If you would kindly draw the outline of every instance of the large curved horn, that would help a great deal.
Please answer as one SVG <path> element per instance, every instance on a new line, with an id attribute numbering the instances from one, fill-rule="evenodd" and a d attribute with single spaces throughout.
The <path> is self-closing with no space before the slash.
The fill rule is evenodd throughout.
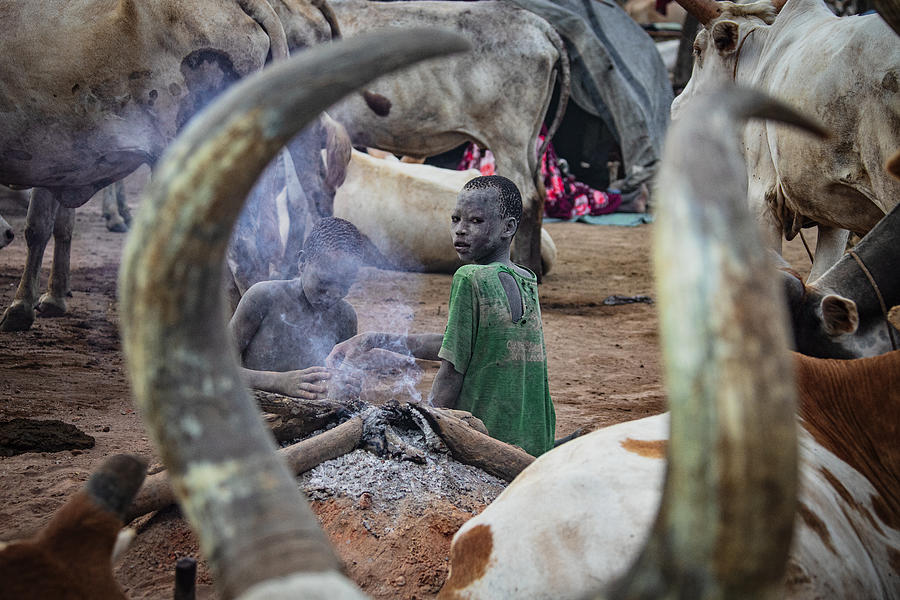
<path id="1" fill-rule="evenodd" d="M 706 25 L 721 14 L 721 9 L 715 0 L 676 0 L 677 3 L 683 7 L 686 11 L 697 19 L 700 24 Z"/>
<path id="2" fill-rule="evenodd" d="M 449 32 L 419 29 L 397 33 L 370 35 L 314 48 L 239 82 L 192 121 L 166 153 L 146 192 L 138 219 L 125 247 L 119 285 L 124 348 L 136 403 L 167 468 L 182 509 L 194 527 L 223 597 L 277 597 L 271 587 L 286 586 L 293 597 L 309 597 L 311 588 L 335 598 L 356 589 L 337 573 L 338 563 L 296 483 L 274 452 L 274 443 L 239 376 L 238 361 L 226 331 L 224 304 L 221 291 L 223 259 L 232 226 L 255 179 L 276 152 L 302 127 L 335 101 L 377 76 L 426 58 L 467 49 L 469 43 Z"/>
<path id="3" fill-rule="evenodd" d="M 797 484 L 797 449 L 792 364 L 788 355 L 787 322 L 781 292 L 746 204 L 746 168 L 737 145 L 739 121 L 750 114 L 772 116 L 772 111 L 755 107 L 774 104 L 759 93 L 733 89 L 699 99 L 669 130 L 658 181 L 659 208 L 654 233 L 654 261 L 660 305 L 661 334 L 672 415 L 669 460 L 661 506 L 648 543 L 626 577 L 616 585 L 612 598 L 778 598 L 793 527 Z M 791 111 L 787 120 L 810 123 Z"/>

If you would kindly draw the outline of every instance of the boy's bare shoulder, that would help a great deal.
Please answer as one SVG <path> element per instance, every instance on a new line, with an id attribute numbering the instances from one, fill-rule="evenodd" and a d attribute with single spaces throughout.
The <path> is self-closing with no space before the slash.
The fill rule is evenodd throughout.
<path id="1" fill-rule="evenodd" d="M 255 283 L 245 292 L 240 301 L 241 304 L 251 305 L 258 308 L 281 303 L 287 300 L 292 289 L 290 280 L 269 280 Z"/>
<path id="2" fill-rule="evenodd" d="M 245 292 L 245 296 L 258 297 L 269 297 L 284 293 L 291 289 L 291 280 L 268 280 L 255 283 Z"/>

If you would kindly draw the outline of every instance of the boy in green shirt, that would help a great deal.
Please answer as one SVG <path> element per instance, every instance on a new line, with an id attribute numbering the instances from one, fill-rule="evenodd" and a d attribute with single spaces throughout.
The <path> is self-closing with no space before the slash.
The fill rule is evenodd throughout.
<path id="1" fill-rule="evenodd" d="M 447 327 L 444 334 L 401 335 L 381 333 L 361 334 L 335 347 L 325 364 L 332 365 L 374 348 L 382 348 L 411 354 L 421 359 L 441 360 L 441 366 L 432 386 L 431 400 L 437 406 L 466 410 L 481 419 L 493 437 L 519 446 L 536 457 L 554 446 L 555 414 L 549 392 L 545 350 L 535 274 L 511 261 L 510 247 L 521 217 L 522 205 L 520 193 L 514 183 L 502 176 L 476 177 L 463 187 L 451 217 L 451 232 L 456 253 L 468 264 L 458 269 L 453 278 Z"/>

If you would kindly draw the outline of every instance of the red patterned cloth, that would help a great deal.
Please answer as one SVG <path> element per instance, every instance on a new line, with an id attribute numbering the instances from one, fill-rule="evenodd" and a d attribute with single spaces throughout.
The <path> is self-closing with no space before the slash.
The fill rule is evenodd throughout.
<path id="1" fill-rule="evenodd" d="M 593 189 L 585 183 L 576 180 L 574 176 L 563 171 L 560 167 L 560 162 L 551 142 L 541 160 L 541 174 L 546 192 L 545 215 L 552 218 L 571 219 L 579 216 L 608 214 L 616 211 L 622 202 L 622 196 L 615 190 L 602 191 Z M 495 174 L 494 158 L 490 150 L 482 150 L 471 142 L 467 147 L 457 170 L 477 169 L 484 175 Z M 546 132 L 544 127 L 537 141 L 538 148 L 543 142 Z"/>

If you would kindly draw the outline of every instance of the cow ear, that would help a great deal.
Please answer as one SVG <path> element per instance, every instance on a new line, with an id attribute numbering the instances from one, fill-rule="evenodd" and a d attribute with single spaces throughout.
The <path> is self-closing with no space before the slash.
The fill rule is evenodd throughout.
<path id="1" fill-rule="evenodd" d="M 736 22 L 728 20 L 718 21 L 713 27 L 711 33 L 715 45 L 719 52 L 726 53 L 734 51 L 736 47 L 738 39 L 739 27 Z"/>
<path id="2" fill-rule="evenodd" d="M 834 294 L 829 294 L 822 299 L 821 306 L 824 329 L 828 335 L 832 335 L 851 334 L 856 332 L 859 324 L 859 320 L 857 307 L 854 301 Z"/>
<path id="3" fill-rule="evenodd" d="M 896 329 L 900 332 L 900 304 L 891 308 L 888 314 L 888 322 Z"/>

